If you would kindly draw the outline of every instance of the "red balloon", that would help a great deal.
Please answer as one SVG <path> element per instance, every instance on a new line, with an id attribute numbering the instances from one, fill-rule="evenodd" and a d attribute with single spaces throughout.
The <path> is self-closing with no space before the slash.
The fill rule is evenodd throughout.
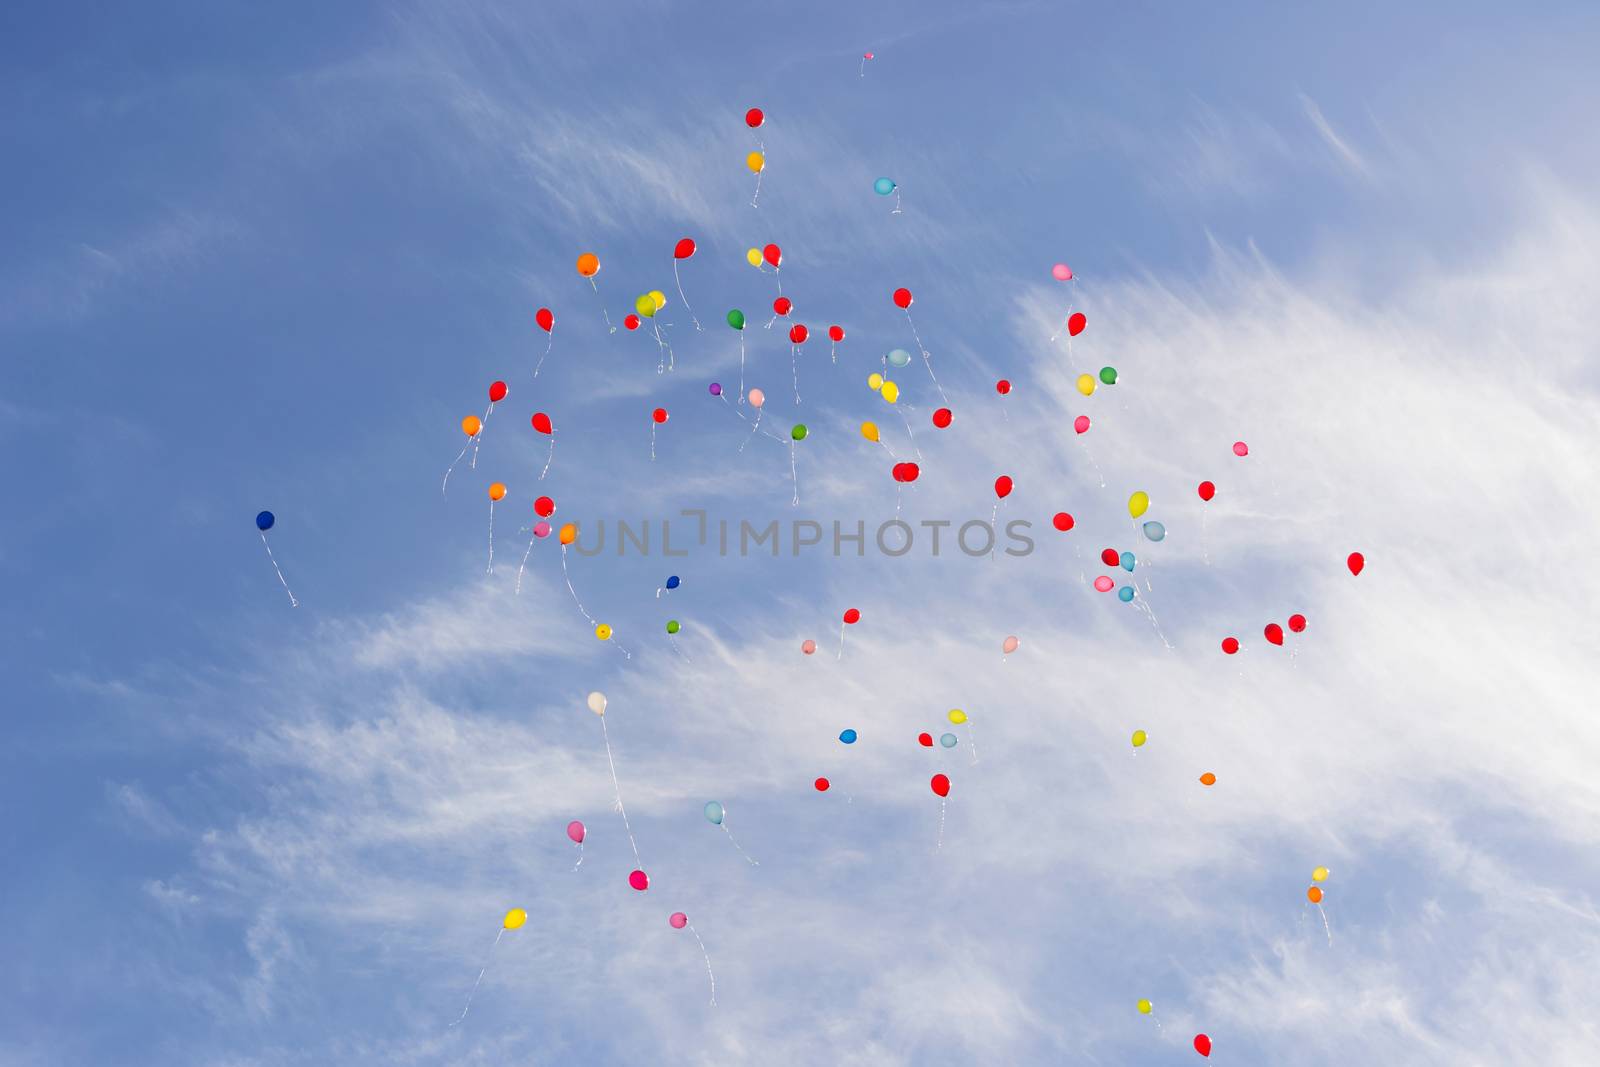
<path id="1" fill-rule="evenodd" d="M 1359 552 L 1352 552 L 1347 559 L 1347 565 L 1352 575 L 1359 575 L 1362 571 L 1365 564 L 1365 560 L 1363 554 Z"/>
<path id="2" fill-rule="evenodd" d="M 647 874 L 643 870 L 637 869 L 630 873 L 628 880 L 630 887 L 637 891 L 643 892 L 648 889 L 649 882 Z"/>
<path id="3" fill-rule="evenodd" d="M 1013 480 L 1008 476 L 1002 475 L 995 480 L 994 487 L 997 498 L 1003 499 L 1010 494 L 1013 488 Z"/>
<path id="4" fill-rule="evenodd" d="M 533 415 L 531 419 L 531 423 L 534 429 L 539 432 L 547 435 L 553 433 L 553 426 L 550 418 L 546 413 L 538 412 Z"/>
<path id="5" fill-rule="evenodd" d="M 1240 645 L 1239 641 L 1234 637 L 1231 636 L 1224 639 L 1221 644 L 1222 651 L 1228 655 L 1234 655 L 1239 651 Z"/>
<path id="6" fill-rule="evenodd" d="M 774 243 L 770 243 L 763 247 L 763 257 L 767 263 L 771 264 L 776 268 L 781 266 L 782 253 L 780 247 Z"/>
<path id="7" fill-rule="evenodd" d="M 1012 387 L 1008 379 L 1001 379 L 996 382 L 995 388 L 998 394 L 1003 395 L 1008 395 Z"/>
<path id="8" fill-rule="evenodd" d="M 902 462 L 895 465 L 892 471 L 895 481 L 908 483 L 916 481 L 920 473 L 920 469 L 917 464 L 909 462 Z"/>
<path id="9" fill-rule="evenodd" d="M 682 260 L 688 259 L 694 255 L 696 251 L 696 245 L 692 238 L 685 237 L 679 240 L 676 245 L 674 252 L 675 259 Z"/>
<path id="10" fill-rule="evenodd" d="M 859 610 L 855 608 L 850 608 L 845 611 L 843 615 L 843 622 L 852 625 L 856 623 L 860 620 L 861 614 Z"/>
<path id="11" fill-rule="evenodd" d="M 952 412 L 947 408 L 939 408 L 932 414 L 932 421 L 935 426 L 939 428 L 946 428 L 950 426 L 952 421 Z"/>
<path id="12" fill-rule="evenodd" d="M 830 326 L 828 332 L 830 340 L 836 343 L 845 339 L 845 330 L 840 326 L 835 324 Z"/>
<path id="13" fill-rule="evenodd" d="M 505 382 L 497 380 L 490 384 L 488 393 L 490 402 L 495 403 L 504 399 L 508 393 L 508 388 Z"/>
<path id="14" fill-rule="evenodd" d="M 947 797 L 950 789 L 950 783 L 948 777 L 941 773 L 933 776 L 930 782 L 930 786 L 933 792 L 942 798 Z"/>
<path id="15" fill-rule="evenodd" d="M 896 306 L 902 309 L 908 309 L 913 302 L 913 297 L 909 289 L 901 287 L 895 290 L 892 295 L 892 299 Z"/>
<path id="16" fill-rule="evenodd" d="M 624 325 L 629 331 L 637 330 L 641 323 L 641 321 L 637 315 L 629 313 L 625 318 Z"/>
<path id="17" fill-rule="evenodd" d="M 1082 313 L 1075 313 L 1068 319 L 1068 331 L 1070 336 L 1077 336 L 1086 328 L 1086 316 Z"/>
<path id="18" fill-rule="evenodd" d="M 815 780 L 814 785 L 815 789 L 820 792 L 824 792 L 828 790 L 830 786 L 829 780 L 825 777 L 820 777 Z"/>
<path id="19" fill-rule="evenodd" d="M 1052 521 L 1054 526 L 1058 531 L 1065 532 L 1069 531 L 1074 527 L 1075 523 L 1073 516 L 1066 512 L 1058 512 L 1054 516 Z"/>
<path id="20" fill-rule="evenodd" d="M 1103 563 L 1109 567 L 1114 567 L 1120 565 L 1120 554 L 1113 548 L 1107 548 L 1102 551 L 1101 558 Z"/>
<path id="21" fill-rule="evenodd" d="M 928 733 L 925 732 L 918 735 L 918 742 L 924 747 L 932 747 L 933 743 L 933 737 Z"/>
<path id="22" fill-rule="evenodd" d="M 1264 629 L 1264 635 L 1269 642 L 1280 647 L 1283 643 L 1284 637 L 1282 628 L 1277 623 L 1269 623 Z"/>
<path id="23" fill-rule="evenodd" d="M 541 517 L 547 517 L 554 513 L 555 508 L 555 504 L 553 500 L 546 496 L 539 496 L 534 503 L 534 509 L 536 514 Z"/>
<path id="24" fill-rule="evenodd" d="M 652 417 L 655 423 L 661 424 L 667 422 L 669 417 L 666 408 L 656 407 L 652 413 Z"/>
<path id="25" fill-rule="evenodd" d="M 1197 488 L 1198 495 L 1204 501 L 1210 501 L 1214 497 L 1216 489 L 1214 484 L 1209 481 L 1202 481 Z"/>
<path id="26" fill-rule="evenodd" d="M 1305 631 L 1307 627 L 1307 620 L 1305 616 L 1301 614 L 1294 614 L 1289 617 L 1288 622 L 1288 626 L 1291 631 L 1295 633 L 1301 633 Z"/>
<path id="27" fill-rule="evenodd" d="M 1196 1035 L 1193 1043 L 1196 1051 L 1203 1057 L 1209 1057 L 1212 1048 L 1212 1044 L 1210 1038 L 1206 1034 L 1202 1033 Z"/>
<path id="28" fill-rule="evenodd" d="M 537 325 L 547 332 L 553 331 L 553 314 L 549 308 L 541 307 L 536 312 L 535 316 Z"/>
<path id="29" fill-rule="evenodd" d="M 797 345 L 804 344 L 809 335 L 808 328 L 803 324 L 797 323 L 790 328 L 789 337 L 792 343 Z"/>
<path id="30" fill-rule="evenodd" d="M 758 108 L 750 108 L 745 115 L 745 121 L 750 128 L 758 128 L 764 124 L 764 112 Z"/>
<path id="31" fill-rule="evenodd" d="M 788 297 L 778 296 L 773 303 L 773 307 L 776 314 L 780 316 L 787 316 L 792 308 L 792 302 Z"/>

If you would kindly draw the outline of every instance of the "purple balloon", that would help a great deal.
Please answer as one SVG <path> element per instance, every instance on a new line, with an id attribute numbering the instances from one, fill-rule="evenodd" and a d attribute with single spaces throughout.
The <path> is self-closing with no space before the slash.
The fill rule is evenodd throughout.
<path id="1" fill-rule="evenodd" d="M 719 382 L 712 382 L 709 387 L 710 394 L 714 396 L 720 396 L 722 393 L 722 388 Z"/>

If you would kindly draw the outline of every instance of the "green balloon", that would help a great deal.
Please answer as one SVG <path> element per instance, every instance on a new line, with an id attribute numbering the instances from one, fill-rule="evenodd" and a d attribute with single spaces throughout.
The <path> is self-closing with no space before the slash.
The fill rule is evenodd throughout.
<path id="1" fill-rule="evenodd" d="M 807 436 L 808 430 L 804 423 L 796 423 L 791 430 L 791 436 L 794 441 L 801 441 Z"/>
<path id="2" fill-rule="evenodd" d="M 1100 369 L 1099 376 L 1101 382 L 1108 385 L 1116 384 L 1118 373 L 1114 367 L 1107 366 Z"/>
<path id="3" fill-rule="evenodd" d="M 740 310 L 736 308 L 729 311 L 727 315 L 727 321 L 729 326 L 737 330 L 742 330 L 745 325 L 745 314 Z"/>
<path id="4" fill-rule="evenodd" d="M 669 620 L 666 625 L 666 631 L 670 634 L 675 634 L 679 632 L 681 628 L 680 623 L 676 620 Z"/>

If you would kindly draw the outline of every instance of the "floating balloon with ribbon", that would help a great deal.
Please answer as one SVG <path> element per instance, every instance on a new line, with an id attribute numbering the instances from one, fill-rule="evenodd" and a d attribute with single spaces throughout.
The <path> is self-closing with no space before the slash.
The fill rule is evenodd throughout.
<path id="1" fill-rule="evenodd" d="M 503 918 L 501 927 L 485 958 L 484 963 L 470 991 L 462 1012 L 458 1019 L 449 1025 L 453 1028 L 460 1024 L 466 1017 L 473 999 L 481 983 L 495 949 L 506 932 L 520 929 L 527 921 L 527 912 L 521 908 L 511 908 Z"/>
<path id="2" fill-rule="evenodd" d="M 679 264 L 693 257 L 697 250 L 696 244 L 692 238 L 684 237 L 677 242 L 674 249 L 673 269 L 675 284 L 681 300 L 691 316 L 692 323 L 697 331 L 703 331 L 703 327 L 698 321 L 684 293 L 679 272 Z"/>
<path id="3" fill-rule="evenodd" d="M 542 367 L 543 363 L 550 353 L 553 343 L 553 333 L 554 319 L 553 312 L 548 307 L 539 307 L 535 314 L 536 325 L 547 334 L 547 346 L 545 351 L 540 357 L 533 373 L 533 379 L 537 380 Z"/>
<path id="4" fill-rule="evenodd" d="M 553 460 L 553 453 L 555 442 L 555 429 L 549 415 L 544 412 L 536 412 L 531 417 L 531 426 L 538 433 L 550 438 L 546 461 L 539 476 L 539 480 L 543 480 L 548 473 Z"/>
<path id="5" fill-rule="evenodd" d="M 726 823 L 726 808 L 718 801 L 712 800 L 707 802 L 704 806 L 703 813 L 707 821 L 721 828 L 732 844 L 751 866 L 759 866 L 758 862 L 749 856 L 736 841 Z"/>
<path id="6" fill-rule="evenodd" d="M 492 573 L 494 548 L 493 525 L 495 504 L 506 497 L 507 488 L 503 483 L 495 482 L 488 487 L 489 506 L 488 529 L 488 560 L 485 573 Z"/>
<path id="7" fill-rule="evenodd" d="M 890 214 L 901 214 L 901 196 L 898 184 L 888 177 L 880 177 L 874 181 L 874 191 L 877 195 L 885 197 L 895 195 L 895 205 Z"/>
<path id="8" fill-rule="evenodd" d="M 256 517 L 255 522 L 264 547 L 275 572 L 291 603 L 291 607 L 298 607 L 298 601 L 288 586 L 283 574 L 276 561 L 266 535 L 275 525 L 275 516 L 271 511 L 263 510 Z"/>
<path id="9" fill-rule="evenodd" d="M 448 467 L 441 484 L 441 494 L 446 495 L 448 480 L 454 468 L 470 449 L 473 453 L 470 466 L 474 469 L 479 438 L 483 428 L 483 421 L 478 415 L 468 415 L 461 420 L 460 427 L 468 439 L 461 451 Z"/>
<path id="10" fill-rule="evenodd" d="M 580 255 L 576 262 L 576 269 L 580 276 L 588 281 L 602 309 L 604 319 L 610 333 L 615 333 L 615 328 L 611 323 L 604 300 L 598 292 L 596 278 L 601 268 L 600 259 L 593 253 L 587 252 Z"/>
<path id="11" fill-rule="evenodd" d="M 902 287 L 894 290 L 891 296 L 893 304 L 903 311 L 914 340 L 923 359 L 929 376 L 939 393 L 942 400 L 948 405 L 948 399 L 934 373 L 931 366 L 931 355 L 921 341 L 913 320 L 910 309 L 915 300 L 909 288 Z"/>
<path id="12" fill-rule="evenodd" d="M 687 929 L 695 938 L 702 952 L 710 983 L 710 1005 L 714 1007 L 716 1003 L 716 991 L 714 974 L 710 960 L 703 941 L 690 923 L 686 914 L 681 912 L 674 912 L 669 917 L 669 926 L 674 929 Z"/>
<path id="13" fill-rule="evenodd" d="M 839 649 L 836 659 L 842 660 L 842 653 L 844 645 L 844 637 L 846 628 L 855 625 L 860 621 L 861 613 L 857 608 L 852 607 L 843 612 L 840 632 Z"/>

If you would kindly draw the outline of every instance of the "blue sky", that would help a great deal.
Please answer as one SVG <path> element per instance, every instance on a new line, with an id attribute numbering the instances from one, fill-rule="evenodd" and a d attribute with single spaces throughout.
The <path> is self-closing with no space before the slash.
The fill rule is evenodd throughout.
<path id="1" fill-rule="evenodd" d="M 10 459 L 0 538 L 5 597 L 0 1064 L 1184 1062 L 1204 1030 L 1220 1063 L 1581 1063 L 1598 1039 L 1587 972 L 1600 950 L 1594 653 L 1597 404 L 1596 12 L 1554 4 L 1533 21 L 1483 3 L 1438 10 L 884 5 L 812 13 L 751 7 L 455 5 L 171 5 L 162 13 L 70 5 L 0 14 L 0 220 L 0 427 Z M 895 508 L 887 458 L 855 431 L 869 417 L 903 457 L 905 432 L 862 380 L 910 336 L 888 293 L 903 284 L 957 421 L 941 434 L 920 360 L 898 374 L 924 459 L 907 518 L 989 518 L 998 473 L 1017 479 L 1005 513 L 1036 524 L 1029 558 L 571 558 L 573 584 L 633 658 L 594 641 L 566 593 L 553 543 L 535 545 L 521 596 L 513 588 L 533 495 L 549 492 L 565 520 L 676 515 L 881 522 Z M 772 426 L 807 421 L 793 509 L 787 456 L 705 393 L 739 374 L 728 306 L 750 315 L 748 382 L 766 389 Z M 601 255 L 600 291 L 615 321 L 641 290 L 666 290 L 677 370 L 658 376 L 652 339 L 606 329 L 573 259 Z M 794 406 L 787 344 L 762 329 L 775 288 L 742 254 L 771 240 L 785 247 L 783 286 L 812 330 Z M 1169 651 L 1143 615 L 1086 589 L 1102 546 L 1136 550 Z M 635 895 L 597 723 L 582 701 L 604 689 L 622 789 L 653 888 Z M 493 378 L 509 381 L 475 468 L 437 484 Z M 500 944 L 466 1023 L 450 1029 L 503 911 L 517 904 L 534 918 Z M 1050 341 L 1068 296 L 1047 271 L 1066 260 L 1091 326 L 1070 351 Z M 928 755 L 912 739 L 959 705 L 973 718 L 956 751 Z M 760 209 L 750 207 L 748 106 L 769 113 Z M 1168 541 L 1134 544 L 1122 502 L 1147 489 Z M 279 515 L 271 542 L 302 607 L 288 607 L 250 522 L 264 506 Z M 716 965 L 719 1005 L 707 1006 L 698 949 L 664 919 L 686 910 Z M 1312 620 L 1290 660 L 1257 635 L 1293 610 Z M 486 484 L 504 480 L 494 575 L 484 574 Z M 699 334 L 672 289 L 671 248 L 685 234 L 700 245 L 682 273 Z M 1303 890 L 1315 865 L 1329 865 L 1328 939 Z M 537 409 L 561 428 L 550 476 L 526 418 Z M 942 845 L 927 777 L 937 765 L 954 781 Z M 1109 362 L 1124 380 L 1085 400 L 1072 378 Z M 556 311 L 553 351 L 537 383 L 537 306 Z M 758 869 L 699 816 L 714 797 Z M 577 873 L 562 827 L 577 817 L 593 835 Z M 903 214 L 870 191 L 879 174 L 901 183 Z M 850 331 L 834 365 L 819 334 L 833 321 Z M 835 661 L 839 611 L 865 613 Z M 649 409 L 672 411 L 649 460 Z M 1201 527 L 1198 480 L 1220 486 Z M 660 626 L 683 619 L 676 657 Z"/>

